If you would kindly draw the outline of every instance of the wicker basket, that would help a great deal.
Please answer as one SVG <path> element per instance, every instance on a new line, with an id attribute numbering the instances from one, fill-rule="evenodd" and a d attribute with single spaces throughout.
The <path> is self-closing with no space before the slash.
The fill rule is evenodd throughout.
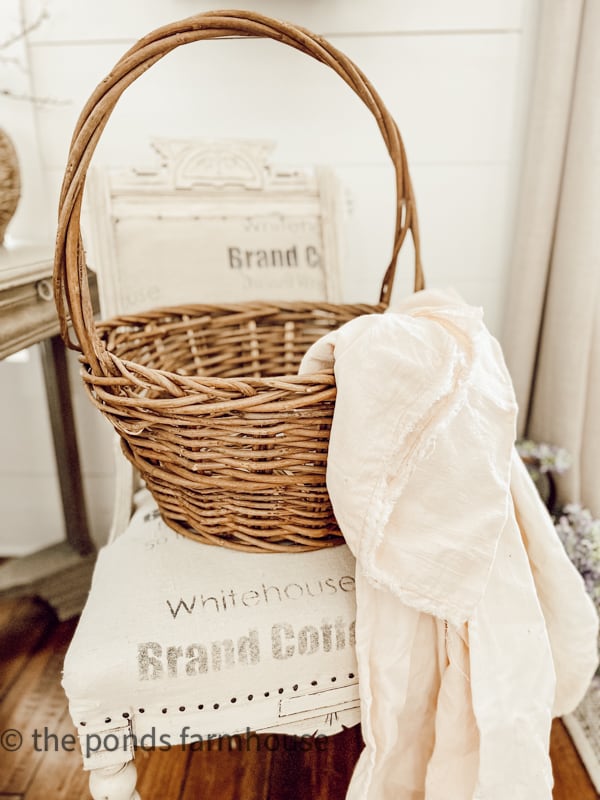
<path id="1" fill-rule="evenodd" d="M 81 114 L 74 133 L 61 195 L 55 266 L 55 297 L 66 344 L 82 352 L 83 378 L 92 401 L 106 415 L 121 436 L 124 453 L 140 471 L 170 528 L 197 540 L 247 551 L 301 551 L 336 545 L 343 541 L 332 510 L 325 483 L 328 442 L 336 392 L 333 372 L 297 376 L 298 365 L 307 347 L 322 335 L 361 314 L 383 312 L 389 303 L 398 252 L 410 229 L 416 252 L 415 290 L 423 286 L 415 205 L 403 145 L 396 125 L 363 72 L 329 43 L 306 30 L 250 12 L 223 11 L 198 15 L 153 31 L 131 48 L 96 89 Z M 120 317 L 96 325 L 93 316 L 80 233 L 81 204 L 87 168 L 101 134 L 120 95 L 141 74 L 173 49 L 188 42 L 232 36 L 268 37 L 295 48 L 332 68 L 356 93 L 374 115 L 396 170 L 397 217 L 391 261 L 383 280 L 379 304 L 374 306 L 292 302 L 180 306 Z M 70 341 L 67 323 L 71 323 L 79 344 Z"/>

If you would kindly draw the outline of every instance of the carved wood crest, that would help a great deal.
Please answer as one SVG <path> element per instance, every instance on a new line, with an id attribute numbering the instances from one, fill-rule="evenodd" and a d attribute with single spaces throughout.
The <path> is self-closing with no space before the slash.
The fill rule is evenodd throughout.
<path id="1" fill-rule="evenodd" d="M 285 167 L 271 163 L 276 143 L 262 140 L 183 140 L 155 139 L 150 143 L 158 158 L 151 165 L 91 170 L 83 225 L 88 265 L 100 273 L 100 296 L 104 316 L 183 302 L 235 302 L 247 300 L 339 300 L 339 245 L 341 192 L 331 169 L 320 167 Z"/>

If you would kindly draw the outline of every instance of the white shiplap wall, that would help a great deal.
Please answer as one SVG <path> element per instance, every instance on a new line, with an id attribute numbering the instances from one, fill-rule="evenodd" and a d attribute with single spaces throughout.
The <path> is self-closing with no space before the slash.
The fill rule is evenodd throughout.
<path id="1" fill-rule="evenodd" d="M 406 143 L 419 206 L 426 272 L 429 285 L 453 285 L 470 301 L 484 306 L 489 328 L 499 333 L 512 229 L 538 0 L 454 0 L 369 0 L 245 0 L 248 8 L 296 22 L 324 34 L 356 61 L 372 81 L 397 120 Z M 347 189 L 346 259 L 343 272 L 345 300 L 374 300 L 391 245 L 393 202 L 391 169 L 376 127 L 368 113 L 337 76 L 306 57 L 272 42 L 230 40 L 195 44 L 172 53 L 127 90 L 107 128 L 96 156 L 96 163 L 128 164 L 152 158 L 145 144 L 150 136 L 275 138 L 279 143 L 275 158 L 282 163 L 327 163 L 334 166 Z M 11 232 L 21 238 L 52 238 L 56 200 L 73 125 L 86 98 L 131 42 L 156 26 L 214 6 L 199 0 L 47 0 L 48 20 L 30 34 L 23 49 L 29 92 L 59 102 L 34 107 L 4 100 L 1 122 L 15 137 L 25 169 L 23 200 Z M 51 450 L 44 444 L 33 459 L 11 457 L 20 448 L 18 433 L 12 432 L 1 468 L 3 498 L 10 493 L 10 530 L 20 531 L 20 548 L 36 546 L 41 539 L 55 540 L 61 536 Z M 93 529 L 98 540 L 105 535 L 110 505 L 110 441 L 105 424 L 78 391 L 76 400 Z M 39 388 L 39 410 L 28 407 L 27 437 L 50 441 L 42 409 L 40 379 L 34 365 L 0 364 L 0 380 L 13 382 L 17 372 L 27 370 L 30 400 Z M 0 21 L 8 34 L 20 9 L 26 22 L 35 18 L 42 0 L 1 0 Z M 2 418 L 23 418 L 24 400 L 17 386 L 1 398 Z M 24 500 L 26 487 L 34 485 L 42 502 L 33 510 Z M 400 293 L 409 287 L 410 258 L 404 257 Z"/>

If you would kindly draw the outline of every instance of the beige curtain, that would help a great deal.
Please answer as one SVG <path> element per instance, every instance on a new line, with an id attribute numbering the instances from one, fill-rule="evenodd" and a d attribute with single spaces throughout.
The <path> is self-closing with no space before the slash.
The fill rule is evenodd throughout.
<path id="1" fill-rule="evenodd" d="M 520 408 L 520 431 L 537 440 L 558 444 L 569 450 L 575 463 L 559 484 L 561 501 L 578 501 L 600 514 L 600 0 L 542 0 L 536 65 L 527 142 L 524 159 L 515 244 L 507 304 L 503 342 L 507 362 L 513 376 Z"/>

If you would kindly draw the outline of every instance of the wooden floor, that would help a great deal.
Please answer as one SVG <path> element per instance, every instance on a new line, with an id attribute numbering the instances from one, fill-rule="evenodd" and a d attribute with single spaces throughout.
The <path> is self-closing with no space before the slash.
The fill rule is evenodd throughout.
<path id="1" fill-rule="evenodd" d="M 74 732 L 60 684 L 62 660 L 75 626 L 75 620 L 59 624 L 43 602 L 33 600 L 0 602 L 0 743 L 7 744 L 1 734 L 10 729 L 21 731 L 24 737 L 22 747 L 12 752 L 0 747 L 0 800 L 82 800 L 87 797 L 87 775 L 81 770 L 79 753 L 59 751 L 36 752 L 31 737 L 33 730 L 47 730 L 61 737 Z M 359 728 L 354 728 L 328 740 L 323 752 L 288 752 L 285 737 L 279 737 L 279 749 L 275 752 L 197 751 L 139 752 L 136 758 L 139 776 L 138 787 L 143 800 L 197 800 L 204 797 L 222 800 L 291 800 L 300 796 L 318 800 L 342 800 L 361 746 Z M 555 779 L 554 800 L 596 800 L 597 795 L 561 722 L 555 720 L 551 750 Z"/>

